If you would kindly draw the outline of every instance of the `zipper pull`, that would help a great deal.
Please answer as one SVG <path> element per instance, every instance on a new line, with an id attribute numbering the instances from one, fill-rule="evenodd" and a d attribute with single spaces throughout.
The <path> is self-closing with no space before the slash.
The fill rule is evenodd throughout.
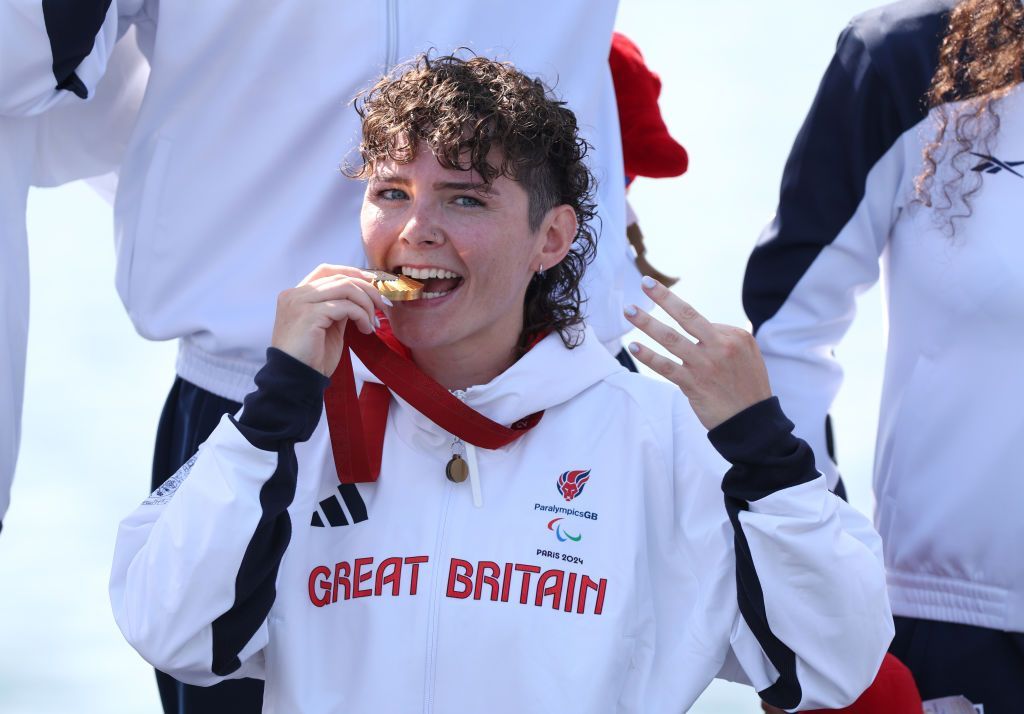
<path id="1" fill-rule="evenodd" d="M 449 480 L 455 483 L 462 483 L 468 478 L 470 482 L 474 507 L 482 508 L 482 493 L 479 475 L 479 468 L 476 453 L 476 447 L 472 444 L 463 442 L 459 437 L 453 435 L 452 448 L 452 455 L 446 466 L 446 475 Z M 453 390 L 452 394 L 461 401 L 465 402 L 465 390 Z"/>
<path id="2" fill-rule="evenodd" d="M 470 470 L 468 462 L 464 458 L 465 446 L 461 439 L 457 437 L 453 437 L 452 448 L 452 455 L 445 468 L 446 477 L 454 483 L 461 483 L 465 481 L 470 474 Z"/>

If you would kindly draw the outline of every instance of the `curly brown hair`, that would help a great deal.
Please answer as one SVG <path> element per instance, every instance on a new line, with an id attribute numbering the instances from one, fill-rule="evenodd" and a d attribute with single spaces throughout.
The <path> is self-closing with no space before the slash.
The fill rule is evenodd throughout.
<path id="1" fill-rule="evenodd" d="M 477 171 L 485 184 L 502 175 L 521 183 L 529 198 L 528 222 L 531 231 L 538 230 L 547 212 L 556 205 L 572 206 L 579 228 L 567 257 L 535 276 L 527 288 L 523 310 L 524 324 L 516 348 L 521 355 L 535 335 L 557 330 L 567 348 L 581 343 L 582 303 L 581 278 L 596 249 L 596 235 L 591 223 L 597 211 L 593 198 L 595 180 L 584 160 L 591 146 L 580 136 L 575 115 L 538 79 L 532 79 L 508 64 L 473 55 L 465 59 L 454 55 L 432 57 L 427 52 L 393 70 L 353 100 L 362 122 L 361 166 L 344 170 L 350 177 L 367 179 L 381 160 L 410 163 L 419 145 L 426 145 L 444 168 Z M 500 150 L 500 165 L 492 165 L 488 159 L 492 149 Z"/>
<path id="2" fill-rule="evenodd" d="M 1001 126 L 996 105 L 1022 78 L 1024 63 L 1024 8 L 1019 0 L 963 0 L 952 9 L 948 28 L 940 47 L 939 62 L 926 98 L 929 108 L 935 109 L 937 132 L 923 152 L 924 168 L 915 180 L 916 201 L 930 207 L 938 165 L 948 159 L 953 172 L 941 185 L 942 203 L 935 207 L 940 214 L 949 212 L 947 225 L 950 233 L 955 232 L 954 220 L 969 217 L 972 213 L 971 199 L 981 188 L 982 179 L 980 171 L 973 171 L 975 178 L 967 186 L 964 160 L 973 155 L 990 153 L 991 143 Z M 947 134 L 951 125 L 955 148 L 950 158 Z"/>

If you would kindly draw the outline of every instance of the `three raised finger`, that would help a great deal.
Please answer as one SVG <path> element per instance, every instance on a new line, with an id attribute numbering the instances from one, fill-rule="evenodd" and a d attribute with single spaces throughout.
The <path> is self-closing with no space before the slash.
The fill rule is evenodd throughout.
<path id="1" fill-rule="evenodd" d="M 698 347 L 679 331 L 667 325 L 636 306 L 632 305 L 626 308 L 624 312 L 627 320 L 637 328 L 684 362 L 694 361 L 698 356 Z"/>
<path id="2" fill-rule="evenodd" d="M 639 343 L 634 342 L 629 345 L 629 352 L 639 361 L 671 382 L 681 387 L 685 392 L 691 380 L 691 376 L 685 365 L 662 355 Z"/>
<path id="3" fill-rule="evenodd" d="M 646 275 L 640 282 L 645 293 L 689 334 L 701 342 L 714 342 L 717 335 L 714 325 L 701 314 L 691 305 L 677 296 L 660 282 Z"/>

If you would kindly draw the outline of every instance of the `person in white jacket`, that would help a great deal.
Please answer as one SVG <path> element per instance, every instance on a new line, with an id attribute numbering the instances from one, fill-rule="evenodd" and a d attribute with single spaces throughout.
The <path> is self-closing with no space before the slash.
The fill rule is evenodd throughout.
<path id="1" fill-rule="evenodd" d="M 1015 0 L 904 0 L 865 12 L 846 27 L 786 166 L 777 214 L 749 259 L 743 299 L 781 404 L 816 453 L 818 468 L 838 486 L 826 418 L 843 376 L 835 351 L 855 316 L 855 296 L 882 278 L 887 316 L 887 352 L 874 464 L 875 521 L 883 540 L 896 632 L 892 652 L 910 667 L 924 700 L 962 694 L 989 713 L 1019 712 L 1024 695 L 1024 562 L 1018 546 L 1024 537 L 1024 496 L 1017 447 L 1024 430 L 1024 375 L 1019 368 L 1024 352 L 1024 243 L 1018 238 L 1024 185 L 1024 7 Z"/>
<path id="2" fill-rule="evenodd" d="M 135 42 L 135 32 L 123 36 L 112 52 L 107 74 L 97 88 L 94 100 L 88 103 L 66 105 L 32 116 L 0 116 L 0 190 L 0 321 L 4 349 L 0 350 L 0 531 L 7 510 L 19 447 L 29 318 L 29 277 L 28 238 L 25 221 L 29 189 L 33 186 L 56 186 L 73 180 L 91 178 L 109 185 L 124 153 L 143 94 L 148 67 Z"/>
<path id="3" fill-rule="evenodd" d="M 600 340 L 615 352 L 629 327 L 621 315 L 622 304 L 644 301 L 625 235 L 624 177 L 614 91 L 607 63 L 617 0 L 578 0 L 481 3 L 476 0 L 451 0 L 441 4 L 401 0 L 286 3 L 239 0 L 204 3 L 181 0 L 111 0 L 83 3 L 42 0 L 0 0 L 0 116 L 29 117 L 55 106 L 90 101 L 108 68 L 111 49 L 125 27 L 134 26 L 152 71 L 122 165 L 115 209 L 116 288 L 136 331 L 149 340 L 179 340 L 176 374 L 157 431 L 152 477 L 153 489 L 179 468 L 225 412 L 235 412 L 252 385 L 271 335 L 274 297 L 324 259 L 347 265 L 366 265 L 358 232 L 359 186 L 338 181 L 338 164 L 356 148 L 359 120 L 346 106 L 352 96 L 397 62 L 433 47 L 446 51 L 459 47 L 510 60 L 551 84 L 576 109 L 585 136 L 596 148 L 588 160 L 599 180 L 600 247 L 585 284 L 587 317 Z M 238 683 L 222 696 L 182 687 L 157 674 L 165 712 L 258 709 L 258 684 L 246 695 Z"/>
<path id="4" fill-rule="evenodd" d="M 480 58 L 426 57 L 379 83 L 362 99 L 362 164 L 351 172 L 366 179 L 360 227 L 371 266 L 424 283 L 420 300 L 393 302 L 373 287 L 380 274 L 326 263 L 279 297 L 271 348 L 239 415 L 225 417 L 188 463 L 123 522 L 118 533 L 110 589 L 115 618 L 129 642 L 150 662 L 186 682 L 204 686 L 237 677 L 265 678 L 267 712 L 676 712 L 687 709 L 716 675 L 752 683 L 765 699 L 787 709 L 848 704 L 872 681 L 892 633 L 877 536 L 866 519 L 829 492 L 808 446 L 791 435 L 749 332 L 710 323 L 662 286 L 647 278 L 644 289 L 697 343 L 633 305 L 628 319 L 683 361 L 631 346 L 637 358 L 672 381 L 661 381 L 626 372 L 581 322 L 579 282 L 594 246 L 592 182 L 575 116 L 543 87 L 509 65 Z"/>

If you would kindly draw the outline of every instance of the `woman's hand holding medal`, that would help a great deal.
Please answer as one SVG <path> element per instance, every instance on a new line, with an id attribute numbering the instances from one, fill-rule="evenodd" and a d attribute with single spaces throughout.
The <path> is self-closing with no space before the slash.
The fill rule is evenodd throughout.
<path id="1" fill-rule="evenodd" d="M 343 335 L 348 321 L 353 320 L 362 333 L 369 334 L 375 331 L 377 311 L 383 309 L 388 303 L 372 284 L 376 275 L 372 272 L 345 266 L 323 264 L 318 267 L 295 287 L 284 291 L 278 296 L 276 316 L 271 345 L 330 377 L 338 365 L 343 347 Z"/>
<path id="2" fill-rule="evenodd" d="M 641 362 L 680 387 L 703 425 L 710 430 L 747 408 L 772 396 L 767 371 L 755 340 L 748 331 L 732 326 L 711 323 L 694 308 L 653 278 L 645 277 L 642 282 L 644 292 L 676 322 L 683 332 L 663 323 L 635 306 L 626 307 L 625 313 L 628 320 L 678 359 L 671 359 L 635 342 L 630 344 L 630 352 Z"/>

